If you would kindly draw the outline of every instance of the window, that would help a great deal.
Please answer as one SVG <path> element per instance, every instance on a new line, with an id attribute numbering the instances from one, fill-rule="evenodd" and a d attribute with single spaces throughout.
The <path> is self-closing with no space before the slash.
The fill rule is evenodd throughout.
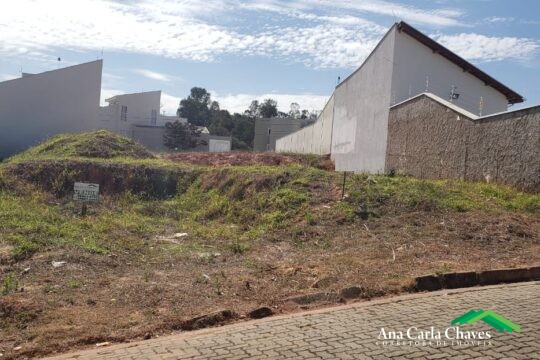
<path id="1" fill-rule="evenodd" d="M 151 112 L 151 123 L 152 125 L 156 125 L 157 121 L 157 111 L 156 109 L 152 109 Z"/>
<path id="2" fill-rule="evenodd" d="M 123 105 L 122 104 L 121 111 L 121 120 L 123 121 L 127 121 L 127 106 Z"/>

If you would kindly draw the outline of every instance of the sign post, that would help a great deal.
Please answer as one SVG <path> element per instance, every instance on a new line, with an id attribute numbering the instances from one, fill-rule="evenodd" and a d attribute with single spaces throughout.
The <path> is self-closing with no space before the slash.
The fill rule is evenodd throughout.
<path id="1" fill-rule="evenodd" d="M 74 192 L 73 199 L 82 203 L 81 215 L 85 217 L 87 209 L 87 204 L 93 202 L 97 202 L 99 199 L 99 184 L 76 182 L 74 184 Z"/>
<path id="2" fill-rule="evenodd" d="M 343 174 L 342 192 L 342 194 L 341 199 L 343 200 L 345 196 L 346 179 L 347 175 L 347 171 L 344 171 Z"/>

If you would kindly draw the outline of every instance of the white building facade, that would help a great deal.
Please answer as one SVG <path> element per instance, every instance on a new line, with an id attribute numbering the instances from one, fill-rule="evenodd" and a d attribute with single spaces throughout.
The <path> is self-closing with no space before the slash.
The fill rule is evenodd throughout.
<path id="1" fill-rule="evenodd" d="M 161 91 L 153 91 L 119 95 L 106 99 L 108 106 L 100 107 L 101 80 L 103 60 L 91 62 L 36 74 L 23 73 L 21 78 L 0 82 L 0 160 L 22 151 L 54 135 L 62 133 L 76 133 L 101 129 L 106 129 L 136 140 L 154 150 L 166 150 L 163 146 L 162 136 L 166 122 L 182 121 L 187 124 L 187 120 L 174 116 L 167 116 L 160 114 L 161 100 Z M 215 137 L 212 146 L 207 146 L 206 152 L 211 148 L 215 151 L 230 151 L 231 141 L 221 137 Z"/>
<path id="2" fill-rule="evenodd" d="M 163 126 L 168 122 L 180 121 L 187 124 L 187 120 L 176 116 L 167 116 L 160 114 L 161 100 L 161 91 L 146 92 L 117 95 L 105 100 L 109 106 L 100 107 L 99 112 L 99 124 L 100 128 L 106 129 L 128 137 L 133 137 L 134 129 L 135 126 Z"/>

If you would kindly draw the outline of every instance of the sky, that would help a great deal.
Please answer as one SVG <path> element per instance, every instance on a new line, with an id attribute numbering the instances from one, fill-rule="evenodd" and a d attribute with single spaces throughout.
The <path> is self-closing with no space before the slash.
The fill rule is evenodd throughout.
<path id="1" fill-rule="evenodd" d="M 162 90 L 162 112 L 171 115 L 175 113 L 180 99 L 186 97 L 193 86 L 205 87 L 222 107 L 232 112 L 243 112 L 253 99 L 276 98 L 280 111 L 288 111 L 292 102 L 297 102 L 302 109 L 321 110 L 335 87 L 338 76 L 344 78 L 359 66 L 394 22 L 404 20 L 458 54 L 525 97 L 527 101 L 516 108 L 540 103 L 540 0 L 403 0 L 395 2 L 380 0 L 153 0 L 0 0 L 0 81 L 19 77 L 21 72 L 36 73 L 103 58 L 102 100 L 115 94 L 157 90 Z"/>

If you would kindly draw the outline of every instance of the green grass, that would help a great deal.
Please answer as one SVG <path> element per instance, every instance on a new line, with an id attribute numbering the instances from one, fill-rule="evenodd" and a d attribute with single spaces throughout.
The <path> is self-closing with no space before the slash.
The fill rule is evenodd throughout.
<path id="1" fill-rule="evenodd" d="M 316 225 L 317 223 L 317 221 L 314 215 L 310 211 L 306 211 L 305 215 L 306 223 L 309 225 Z"/>
<path id="2" fill-rule="evenodd" d="M 104 196 L 100 204 L 90 205 L 87 217 L 79 216 L 79 205 L 72 202 L 68 195 L 58 200 L 52 195 L 33 186 L 27 186 L 23 189 L 0 188 L 0 241 L 13 247 L 13 256 L 19 260 L 29 257 L 40 249 L 62 247 L 74 247 L 98 254 L 103 254 L 123 250 L 136 251 L 147 247 L 147 241 L 159 234 L 183 231 L 202 241 L 219 241 L 224 249 L 231 239 L 237 239 L 238 245 L 231 251 L 240 253 L 247 250 L 249 241 L 257 239 L 271 229 L 285 228 L 287 223 L 298 214 L 310 195 L 304 187 L 290 184 L 283 173 L 299 170 L 294 167 L 280 170 L 263 167 L 244 168 L 240 167 L 226 174 L 218 170 L 194 171 L 195 180 L 187 184 L 172 198 L 159 200 L 126 192 L 110 197 Z M 217 183 L 210 185 L 204 184 L 212 181 Z"/>
<path id="3" fill-rule="evenodd" d="M 346 189 L 350 196 L 349 203 L 361 205 L 371 209 L 390 207 L 397 209 L 430 210 L 445 209 L 458 211 L 481 210 L 489 211 L 512 210 L 533 213 L 540 211 L 540 196 L 522 192 L 508 186 L 456 180 L 430 180 L 399 176 L 371 175 L 352 175 L 348 180 Z"/>
<path id="4" fill-rule="evenodd" d="M 18 281 L 15 276 L 12 272 L 8 272 L 10 273 L 7 273 L 2 281 L 0 289 L 0 295 L 7 295 L 12 292 L 16 291 L 18 287 Z"/>
<path id="5" fill-rule="evenodd" d="M 32 163 L 20 158 L 0 166 L 0 242 L 12 248 L 12 256 L 20 261 L 45 248 L 73 247 L 97 254 L 105 254 L 117 251 L 146 251 L 149 243 L 156 235 L 186 231 L 194 241 L 188 246 L 162 246 L 167 251 L 186 253 L 199 251 L 197 243 L 211 244 L 222 251 L 228 250 L 240 254 L 249 250 L 251 242 L 266 238 L 293 238 L 304 231 L 300 226 L 312 226 L 332 219 L 339 224 L 355 222 L 359 213 L 367 213 L 371 216 L 390 216 L 395 213 L 411 211 L 462 211 L 515 212 L 538 213 L 540 209 L 540 196 L 522 192 L 506 186 L 453 180 L 422 180 L 409 177 L 359 174 L 348 176 L 346 187 L 347 199 L 330 202 L 322 214 L 314 209 L 320 205 L 320 196 L 341 187 L 342 175 L 300 165 L 280 166 L 241 166 L 226 168 L 189 167 L 155 159 L 84 159 L 87 163 L 120 165 L 128 171 L 143 168 L 170 169 L 170 176 L 180 176 L 173 197 L 154 198 L 144 191 L 137 193 L 130 192 L 129 188 L 113 196 L 103 196 L 100 204 L 91 206 L 87 217 L 78 216 L 79 207 L 70 200 L 68 193 L 59 198 L 55 198 L 56 191 L 47 192 L 24 182 L 5 170 L 9 166 Z M 74 182 L 70 162 L 62 162 L 65 170 L 54 172 L 51 183 L 58 182 L 58 187 L 66 187 Z M 47 161 L 43 160 L 40 166 L 47 168 Z M 174 173 L 181 168 L 181 176 Z M 137 181 L 142 181 L 137 174 Z"/>
<path id="6" fill-rule="evenodd" d="M 248 251 L 249 250 L 249 246 L 247 243 L 239 242 L 235 241 L 237 242 L 233 242 L 230 246 L 231 251 L 236 254 L 242 254 Z"/>

